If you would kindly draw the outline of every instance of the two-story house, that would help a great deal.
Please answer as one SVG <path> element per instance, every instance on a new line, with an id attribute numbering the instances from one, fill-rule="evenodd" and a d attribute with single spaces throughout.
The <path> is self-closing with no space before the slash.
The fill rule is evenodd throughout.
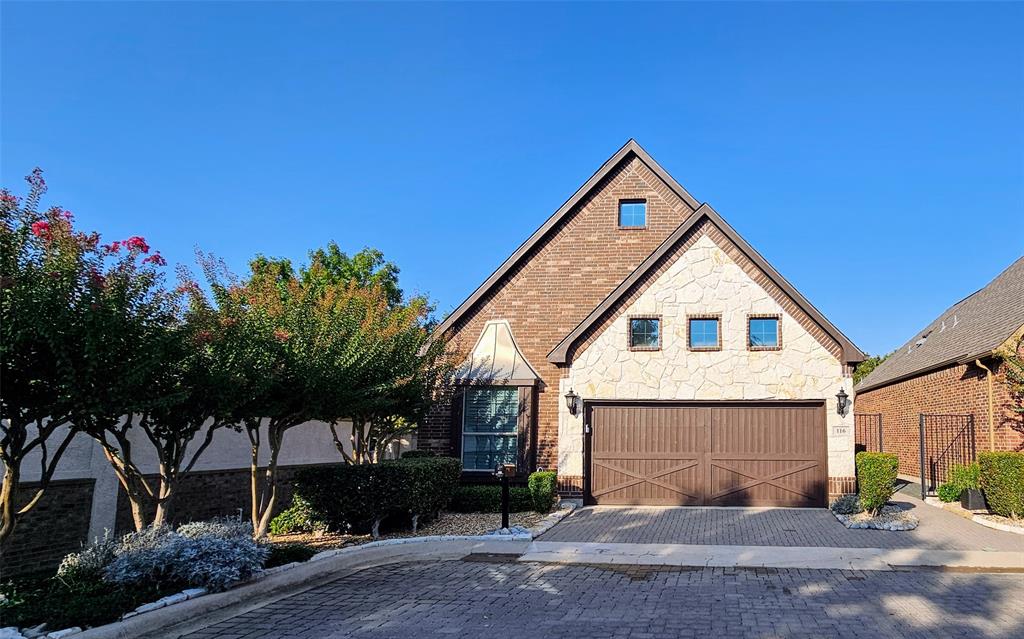
<path id="1" fill-rule="evenodd" d="M 865 356 L 708 205 L 699 203 L 632 139 L 611 158 L 439 326 L 438 332 L 467 354 L 453 396 L 440 404 L 418 433 L 419 447 L 461 457 L 467 476 L 486 476 L 498 463 L 516 463 L 522 474 L 538 468 L 558 469 L 560 491 L 596 504 L 824 506 L 828 497 L 854 491 L 854 431 L 849 407 L 852 367 Z"/>

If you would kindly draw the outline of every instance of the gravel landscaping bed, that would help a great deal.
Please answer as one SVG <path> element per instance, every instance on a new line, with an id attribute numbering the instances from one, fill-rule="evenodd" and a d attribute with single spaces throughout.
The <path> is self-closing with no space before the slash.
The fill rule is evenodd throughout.
<path id="1" fill-rule="evenodd" d="M 916 516 L 896 505 L 890 504 L 885 506 L 879 514 L 873 517 L 866 511 L 850 514 L 843 514 L 833 511 L 836 518 L 848 528 L 855 529 L 872 529 L 896 531 L 912 530 L 918 527 L 919 521 Z"/>
<path id="2" fill-rule="evenodd" d="M 380 539 L 387 539 L 442 535 L 480 535 L 489 533 L 501 527 L 501 513 L 442 513 L 438 519 L 420 528 L 416 534 L 406 531 L 381 534 Z M 373 541 L 370 535 L 351 535 L 335 533 L 301 533 L 295 534 L 270 536 L 273 544 L 303 544 L 319 550 L 327 550 L 362 544 Z M 541 521 L 546 515 L 534 512 L 510 513 L 510 525 L 529 528 Z"/>

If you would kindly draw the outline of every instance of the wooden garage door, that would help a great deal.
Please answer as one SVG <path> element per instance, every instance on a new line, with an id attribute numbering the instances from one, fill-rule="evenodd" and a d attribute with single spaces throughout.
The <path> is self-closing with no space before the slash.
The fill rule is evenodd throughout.
<path id="1" fill-rule="evenodd" d="M 824 410 L 822 405 L 794 404 L 733 404 L 677 405 L 655 404 L 588 405 L 588 501 L 595 504 L 672 505 L 824 506 L 827 486 Z"/>

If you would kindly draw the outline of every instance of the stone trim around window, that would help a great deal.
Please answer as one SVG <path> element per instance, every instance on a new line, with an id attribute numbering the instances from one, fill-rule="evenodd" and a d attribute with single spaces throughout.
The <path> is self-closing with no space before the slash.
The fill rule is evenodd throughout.
<path id="1" fill-rule="evenodd" d="M 748 314 L 746 320 L 746 343 L 748 351 L 781 351 L 783 346 L 782 329 L 782 318 L 781 314 L 775 313 L 755 313 L 753 314 Z M 773 319 L 777 320 L 777 346 L 755 346 L 751 344 L 750 335 L 750 323 L 752 319 Z"/>
<path id="2" fill-rule="evenodd" d="M 627 332 L 626 331 L 627 346 L 629 351 L 648 352 L 660 351 L 663 345 L 664 325 L 661 315 L 653 314 L 637 314 L 635 315 L 628 315 L 626 324 Z M 632 335 L 631 326 L 632 320 L 658 320 L 658 344 L 655 346 L 634 346 L 632 343 Z"/>
<path id="3" fill-rule="evenodd" d="M 687 349 L 692 352 L 713 352 L 722 350 L 722 337 L 723 330 L 722 313 L 704 313 L 702 314 L 688 314 L 686 317 L 686 341 Z M 691 320 L 701 320 L 703 319 L 714 319 L 718 321 L 717 341 L 717 345 L 713 347 L 693 347 L 690 337 Z"/>

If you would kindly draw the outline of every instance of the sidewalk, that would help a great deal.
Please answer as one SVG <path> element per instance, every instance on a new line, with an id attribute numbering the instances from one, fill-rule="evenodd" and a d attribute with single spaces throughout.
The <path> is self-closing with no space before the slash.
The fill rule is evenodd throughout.
<path id="1" fill-rule="evenodd" d="M 530 544 L 519 561 L 567 564 L 603 564 L 711 567 L 877 570 L 929 567 L 956 569 L 1024 572 L 1024 553 L 1007 551 L 858 548 L 720 545 L 560 542 L 537 541 Z"/>

